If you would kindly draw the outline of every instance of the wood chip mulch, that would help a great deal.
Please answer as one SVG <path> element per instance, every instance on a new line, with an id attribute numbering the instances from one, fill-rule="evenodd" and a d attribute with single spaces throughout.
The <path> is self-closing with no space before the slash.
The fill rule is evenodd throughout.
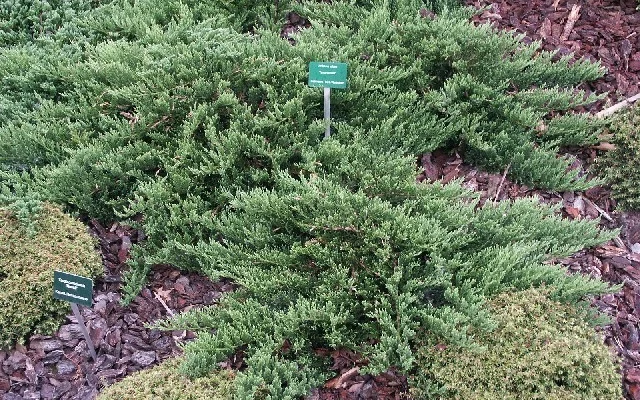
<path id="1" fill-rule="evenodd" d="M 478 23 L 489 23 L 501 29 L 526 34 L 525 42 L 541 41 L 543 50 L 558 50 L 560 55 L 568 55 L 572 53 L 579 57 L 601 62 L 608 71 L 604 77 L 594 82 L 585 84 L 580 87 L 588 92 L 604 93 L 609 92 L 609 103 L 614 104 L 640 92 L 640 13 L 636 8 L 639 4 L 634 0 L 465 0 L 467 5 L 486 10 L 473 19 Z M 600 101 L 586 108 L 590 111 L 598 111 L 606 105 L 606 101 Z"/>
<path id="2" fill-rule="evenodd" d="M 421 161 L 424 173 L 419 177 L 419 181 L 437 181 L 446 182 L 456 179 L 462 179 L 465 187 L 480 192 L 480 205 L 488 202 L 536 196 L 541 203 L 561 206 L 560 211 L 565 218 L 576 219 L 600 220 L 602 227 L 607 229 L 620 228 L 621 233 L 619 237 L 600 246 L 580 251 L 566 259 L 554 261 L 564 266 L 572 273 L 583 273 L 616 285 L 621 284 L 623 288 L 619 292 L 594 298 L 591 304 L 601 312 L 611 318 L 612 323 L 600 329 L 604 341 L 622 360 L 622 383 L 626 399 L 640 400 L 640 212 L 623 213 L 615 211 L 616 202 L 610 196 L 610 191 L 602 187 L 596 187 L 583 192 L 568 192 L 558 193 L 541 190 L 533 190 L 524 185 L 519 185 L 512 182 L 502 174 L 493 174 L 482 171 L 464 162 L 459 155 L 440 152 L 423 155 Z"/>
<path id="3" fill-rule="evenodd" d="M 220 296 L 234 288 L 231 282 L 211 282 L 203 277 L 164 266 L 154 269 L 148 286 L 127 308 L 119 305 L 121 274 L 132 244 L 144 239 L 142 234 L 128 227 L 117 224 L 105 227 L 95 221 L 89 221 L 90 230 L 99 238 L 106 276 L 97 282 L 93 307 L 82 310 L 98 353 L 97 363 L 89 357 L 85 343 L 71 315 L 54 336 L 32 336 L 26 345 L 0 352 L 0 392 L 2 400 L 41 399 L 93 399 L 101 388 L 135 371 L 152 366 L 179 353 L 179 345 L 194 338 L 193 332 L 160 332 L 147 329 L 144 324 L 187 309 L 215 303 Z M 601 223 L 608 228 L 621 227 L 620 239 L 595 248 L 584 250 L 567 259 L 557 261 L 575 273 L 585 273 L 622 286 L 622 291 L 594 299 L 593 305 L 613 318 L 613 323 L 602 329 L 603 340 L 622 358 L 622 380 L 626 399 L 640 400 L 640 213 L 620 213 L 615 211 L 615 202 L 605 188 L 596 188 L 581 192 L 556 193 L 536 190 L 510 182 L 504 175 L 483 172 L 467 164 L 456 154 L 437 152 L 423 155 L 420 162 L 425 171 L 419 180 L 447 182 L 460 177 L 466 186 L 480 192 L 481 202 L 537 196 L 545 203 L 561 205 L 561 211 L 566 218 L 601 218 Z M 545 50 L 559 49 L 561 56 L 573 52 L 578 56 L 600 61 L 609 70 L 603 79 L 582 86 L 589 92 L 609 92 L 608 98 L 586 108 L 592 113 L 640 92 L 640 17 L 635 0 L 494 0 L 467 0 L 467 5 L 488 8 L 473 19 L 479 23 L 493 23 L 496 27 L 526 34 L 525 41 L 540 40 Z M 322 387 L 312 392 L 307 400 L 335 400 L 400 399 L 407 390 L 406 378 L 390 370 L 376 377 L 360 374 L 361 362 L 356 355 L 344 350 L 321 350 L 333 359 L 335 376 Z M 282 32 L 284 37 L 310 23 L 292 13 Z M 579 158 L 588 164 L 596 153 L 588 151 Z M 586 169 L 580 160 L 576 168 Z"/>
<path id="4" fill-rule="evenodd" d="M 525 42 L 540 41 L 544 50 L 558 50 L 560 55 L 574 54 L 574 58 L 582 57 L 599 62 L 608 70 L 603 78 L 580 87 L 588 92 L 608 93 L 607 98 L 587 107 L 586 111 L 595 112 L 640 93 L 640 13 L 637 9 L 638 3 L 632 0 L 466 0 L 466 4 L 485 10 L 474 18 L 475 23 L 489 23 L 500 29 L 513 31 L 526 35 Z M 610 228 L 621 228 L 620 239 L 599 247 L 582 251 L 566 260 L 561 261 L 570 271 L 586 273 L 612 283 L 623 285 L 620 292 L 594 299 L 593 304 L 612 318 L 613 323 L 602 331 L 606 342 L 622 359 L 622 380 L 626 399 L 640 400 L 640 213 L 615 213 L 615 202 L 605 188 L 595 188 L 582 193 L 540 193 L 507 182 L 498 198 L 514 198 L 537 193 L 543 202 L 562 203 L 562 213 L 569 218 L 602 218 L 602 224 Z M 466 184 L 483 192 L 486 199 L 492 197 L 502 176 L 478 172 L 469 166 L 463 173 Z M 466 168 L 450 165 L 460 162 L 454 159 L 439 163 L 423 157 L 423 165 L 430 167 L 433 163 L 443 169 L 442 179 L 452 179 L 458 174 L 450 171 Z M 589 166 L 596 154 L 592 151 L 579 151 L 578 158 Z M 434 179 L 432 175 L 424 179 Z"/>

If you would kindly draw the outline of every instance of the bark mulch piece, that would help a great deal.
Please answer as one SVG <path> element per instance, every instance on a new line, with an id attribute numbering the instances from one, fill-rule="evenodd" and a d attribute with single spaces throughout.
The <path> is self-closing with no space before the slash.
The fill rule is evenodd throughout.
<path id="1" fill-rule="evenodd" d="M 588 2 L 577 0 L 466 0 L 467 5 L 487 9 L 473 18 L 476 23 L 490 23 L 499 28 L 525 34 L 524 42 L 541 41 L 543 50 L 556 51 L 563 56 L 574 52 L 574 57 L 600 61 L 608 71 L 602 79 L 580 86 L 588 93 L 608 93 L 607 99 L 586 107 L 586 111 L 595 112 L 639 93 L 640 89 L 640 14 L 636 0 L 592 0 Z M 497 199 L 521 197 L 525 195 L 539 195 L 543 202 L 562 203 L 562 214 L 569 218 L 601 218 L 601 224 L 609 228 L 621 228 L 621 236 L 616 240 L 595 248 L 582 251 L 560 262 L 574 272 L 586 273 L 612 283 L 622 285 L 622 291 L 594 299 L 593 303 L 599 310 L 612 318 L 612 324 L 601 330 L 606 342 L 622 359 L 622 374 L 624 393 L 627 399 L 640 400 L 640 331 L 640 214 L 615 212 L 616 203 L 606 188 L 600 187 L 590 189 L 583 193 L 548 193 L 537 191 L 528 191 L 526 187 L 512 184 L 506 180 Z M 442 180 L 463 176 L 465 184 L 482 192 L 483 201 L 492 198 L 498 176 L 479 172 L 457 160 L 449 158 L 435 166 L 430 165 L 439 156 L 428 155 L 421 160 L 425 171 L 421 179 L 434 180 L 433 171 L 440 172 Z M 582 162 L 581 169 L 590 164 L 595 155 L 591 149 L 571 151 Z"/>
<path id="2" fill-rule="evenodd" d="M 597 297 L 591 302 L 601 312 L 611 317 L 612 323 L 600 329 L 606 344 L 619 355 L 622 361 L 622 370 L 623 386 L 626 399 L 640 399 L 640 370 L 637 366 L 640 362 L 640 348 L 638 323 L 640 322 L 640 254 L 629 251 L 626 240 L 618 245 L 611 243 L 582 251 L 560 262 L 574 272 L 582 272 L 615 284 L 619 284 L 623 287 L 620 292 Z"/>
<path id="3" fill-rule="evenodd" d="M 599 60 L 608 71 L 604 77 L 580 87 L 588 92 L 604 93 L 609 92 L 609 103 L 614 104 L 640 92 L 640 13 L 635 9 L 638 5 L 635 0 L 466 0 L 467 5 L 486 10 L 473 18 L 476 23 L 490 23 L 499 28 L 526 34 L 525 42 L 541 41 L 543 50 L 558 50 L 558 54 L 562 56 L 574 53 L 576 57 L 583 57 L 594 61 Z M 605 101 L 600 101 L 586 108 L 591 111 L 600 110 L 605 105 Z"/>
<path id="4" fill-rule="evenodd" d="M 286 21 L 282 28 L 280 33 L 281 37 L 286 39 L 293 45 L 295 44 L 295 40 L 292 36 L 296 33 L 303 29 L 311 27 L 311 22 L 307 19 L 302 17 L 295 12 L 291 12 L 287 14 Z"/>

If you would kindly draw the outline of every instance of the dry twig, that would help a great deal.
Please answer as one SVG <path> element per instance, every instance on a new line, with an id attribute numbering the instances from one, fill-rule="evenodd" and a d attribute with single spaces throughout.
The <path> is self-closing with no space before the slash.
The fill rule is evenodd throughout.
<path id="1" fill-rule="evenodd" d="M 608 142 L 600 142 L 600 144 L 592 146 L 590 147 L 597 150 L 606 151 L 612 151 L 616 149 L 616 146 Z"/>
<path id="2" fill-rule="evenodd" d="M 593 207 L 606 219 L 611 222 L 615 222 L 614 221 L 610 215 L 592 201 L 589 199 L 585 197 L 583 197 L 583 200 L 587 202 Z"/>
<path id="3" fill-rule="evenodd" d="M 154 291 L 154 297 L 161 303 L 168 313 L 170 315 L 173 317 L 175 314 L 167 305 L 163 299 L 159 296 L 157 292 Z"/>
<path id="4" fill-rule="evenodd" d="M 510 162 L 505 169 L 498 187 L 496 191 L 496 192 L 495 196 L 493 200 L 494 204 L 496 202 L 498 198 L 505 180 L 507 174 L 510 168 L 511 164 Z"/>
<path id="5" fill-rule="evenodd" d="M 580 13 L 581 5 L 574 4 L 570 12 L 563 32 L 560 38 L 563 41 L 567 41 L 573 29 L 575 23 L 580 17 Z"/>
<path id="6" fill-rule="evenodd" d="M 595 117 L 603 118 L 611 115 L 618 111 L 623 109 L 631 105 L 640 100 L 640 93 L 637 94 L 622 101 L 608 108 L 597 113 Z"/>
<path id="7" fill-rule="evenodd" d="M 359 367 L 353 367 L 344 373 L 340 376 L 332 379 L 327 382 L 324 386 L 328 388 L 332 388 L 337 389 L 342 387 L 344 383 L 359 373 Z"/>
<path id="8" fill-rule="evenodd" d="M 613 240 L 616 245 L 620 248 L 626 251 L 628 251 L 627 247 L 626 246 L 622 240 L 619 236 L 618 236 L 613 239 Z"/>

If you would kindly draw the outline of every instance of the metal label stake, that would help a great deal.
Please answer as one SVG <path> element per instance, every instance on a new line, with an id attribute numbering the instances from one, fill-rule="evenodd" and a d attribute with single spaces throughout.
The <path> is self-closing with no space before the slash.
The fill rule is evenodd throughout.
<path id="1" fill-rule="evenodd" d="M 71 307 L 74 315 L 82 332 L 88 346 L 89 352 L 95 363 L 97 361 L 97 357 L 94 345 L 85 324 L 85 322 L 76 303 L 71 303 Z"/>
<path id="2" fill-rule="evenodd" d="M 330 106 L 331 88 L 343 89 L 347 89 L 347 83 L 348 67 L 346 63 L 330 62 L 309 62 L 309 74 L 308 85 L 311 87 L 324 87 L 324 116 L 325 132 L 324 139 L 330 138 L 330 133 L 331 115 Z"/>
<path id="3" fill-rule="evenodd" d="M 87 343 L 88 348 L 91 356 L 95 362 L 97 359 L 95 348 L 77 304 L 81 304 L 91 308 L 93 298 L 93 279 L 76 275 L 60 271 L 54 271 L 54 277 L 53 294 L 54 298 L 71 303 L 71 307 L 74 315 Z"/>
<path id="4" fill-rule="evenodd" d="M 331 121 L 330 108 L 330 104 L 331 88 L 325 86 L 324 91 L 324 114 L 325 130 L 325 134 L 324 138 L 326 139 L 330 137 L 330 125 Z"/>

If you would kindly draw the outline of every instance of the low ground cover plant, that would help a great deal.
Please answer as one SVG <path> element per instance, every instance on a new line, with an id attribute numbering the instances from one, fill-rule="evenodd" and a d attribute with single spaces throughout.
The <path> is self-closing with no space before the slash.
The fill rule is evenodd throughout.
<path id="1" fill-rule="evenodd" d="M 7 105 L 6 119 L 0 126 L 0 179 L 9 187 L 30 178 L 29 189 L 82 213 L 105 220 L 139 216 L 150 240 L 138 250 L 127 280 L 127 301 L 138 292 L 151 265 L 168 257 L 166 247 L 171 240 L 192 243 L 212 234 L 199 221 L 202 215 L 223 210 L 237 191 L 259 187 L 270 188 L 282 170 L 294 177 L 312 173 L 323 129 L 320 90 L 307 87 L 307 64 L 315 59 L 349 62 L 349 90 L 334 91 L 332 101 L 334 138 L 344 145 L 357 138 L 374 153 L 394 149 L 411 156 L 443 147 L 456 148 L 469 160 L 494 171 L 508 169 L 513 178 L 532 185 L 557 189 L 590 187 L 577 172 L 567 169 L 571 161 L 556 155 L 559 146 L 593 142 L 598 125 L 583 114 L 562 113 L 595 98 L 574 90 L 577 84 L 603 74 L 598 65 L 558 57 L 487 26 L 475 27 L 468 19 L 472 12 L 445 2 L 397 1 L 306 3 L 296 5 L 259 3 L 252 13 L 220 8 L 219 2 L 165 2 L 160 6 L 150 0 L 134 2 L 118 1 L 99 7 L 67 24 L 80 32 L 74 40 L 58 31 L 45 39 L 8 49 L 0 61 L 2 102 Z M 275 27 L 292 8 L 313 21 L 313 27 L 296 34 L 291 45 Z M 435 12 L 434 17 L 424 17 L 423 7 Z"/>
<path id="2" fill-rule="evenodd" d="M 97 400 L 120 400 L 125 399 L 148 400 L 230 400 L 232 396 L 233 373 L 226 370 L 216 372 L 205 377 L 192 380 L 179 373 L 177 369 L 182 359 L 177 358 L 167 360 L 150 369 L 137 372 L 114 384 L 102 390 Z"/>
<path id="3" fill-rule="evenodd" d="M 517 293 L 503 293 L 490 301 L 489 306 L 497 324 L 496 329 L 490 333 L 477 332 L 477 342 L 486 348 L 482 351 L 471 351 L 455 346 L 445 345 L 429 332 L 422 331 L 418 335 L 423 341 L 420 349 L 417 353 L 417 371 L 412 384 L 412 393 L 418 400 L 430 398 L 476 400 L 511 399 L 534 400 L 622 399 L 619 373 L 610 351 L 602 342 L 602 338 L 585 323 L 583 315 L 573 307 L 549 300 L 543 291 L 528 290 Z"/>
<path id="4" fill-rule="evenodd" d="M 56 33 L 61 29 L 67 29 L 67 24 L 73 21 L 76 17 L 84 15 L 90 10 L 102 4 L 107 4 L 108 0 L 19 0 L 8 0 L 0 4 L 0 45 L 7 47 L 15 44 L 31 42 L 40 38 L 45 38 Z"/>
<path id="5" fill-rule="evenodd" d="M 219 235 L 192 245 L 174 243 L 181 262 L 200 266 L 210 278 L 231 277 L 241 288 L 221 299 L 219 305 L 181 315 L 156 325 L 164 330 L 186 329 L 198 332 L 198 340 L 185 346 L 186 358 L 181 371 L 191 376 L 204 376 L 239 349 L 245 349 L 247 369 L 237 375 L 235 382 L 238 398 L 248 399 L 263 391 L 273 398 L 294 399 L 328 379 L 327 361 L 314 355 L 314 348 L 349 348 L 369 359 L 369 372 L 380 373 L 393 365 L 406 374 L 414 368 L 417 330 L 424 329 L 443 338 L 443 342 L 471 349 L 476 347 L 471 328 L 488 333 L 495 324 L 485 306 L 485 300 L 506 290 L 523 290 L 533 286 L 550 285 L 553 298 L 574 305 L 586 295 L 606 291 L 606 284 L 581 276 L 569 276 L 564 269 L 543 264 L 549 257 L 561 257 L 606 239 L 593 222 L 572 222 L 560 219 L 551 208 L 538 206 L 536 200 L 523 200 L 512 203 L 489 204 L 475 211 L 476 202 L 457 183 L 446 186 L 415 184 L 411 159 L 404 159 L 405 176 L 387 176 L 397 187 L 388 193 L 372 182 L 367 189 L 380 195 L 368 195 L 365 190 L 351 191 L 343 185 L 319 177 L 301 181 L 283 175 L 272 190 L 258 189 L 238 195 L 231 203 L 232 209 L 212 221 Z M 361 187 L 363 182 L 351 176 L 351 184 Z M 395 163 L 402 166 L 402 159 L 395 158 Z"/>
<path id="6" fill-rule="evenodd" d="M 77 212 L 100 219 L 133 218 L 149 239 L 134 249 L 124 300 L 134 298 L 153 264 L 168 263 L 215 278 L 232 278 L 240 287 L 215 306 L 157 323 L 156 328 L 196 330 L 199 339 L 187 345 L 181 371 L 193 377 L 215 376 L 218 363 L 241 349 L 246 353 L 246 366 L 232 382 L 236 398 L 296 399 L 322 383 L 330 374 L 326 360 L 315 355 L 315 348 L 348 348 L 367 358 L 372 374 L 393 366 L 408 374 L 416 368 L 417 333 L 421 326 L 451 345 L 478 350 L 473 332 L 489 332 L 497 325 L 485 303 L 499 293 L 547 286 L 554 301 L 574 305 L 590 295 L 612 290 L 601 282 L 573 275 L 547 261 L 608 240 L 616 233 L 600 232 L 595 221 L 564 221 L 534 199 L 477 206 L 477 197 L 457 184 L 416 184 L 415 155 L 439 148 L 454 148 L 485 169 L 507 171 L 519 182 L 558 190 L 586 188 L 593 184 L 569 168 L 571 160 L 556 155 L 559 146 L 591 143 L 597 136 L 598 122 L 569 110 L 596 98 L 575 90 L 579 83 L 602 75 L 598 65 L 562 58 L 486 26 L 476 27 L 469 21 L 470 11 L 447 2 L 425 2 L 417 0 L 307 2 L 274 7 L 272 2 L 260 2 L 250 11 L 217 2 L 116 0 L 68 23 L 83 32 L 79 44 L 60 34 L 9 49 L 0 62 L 2 103 L 19 105 L 21 112 L 0 118 L 0 178 L 4 202 L 30 205 L 32 199 L 54 200 Z M 323 141 L 321 90 L 307 87 L 307 62 L 320 60 L 344 61 L 349 64 L 349 89 L 332 93 L 332 138 Z M 286 40 L 277 25 L 291 8 L 311 20 L 313 26 Z M 14 68 L 14 60 L 33 60 L 28 68 Z M 63 54 L 70 45 L 70 57 L 44 55 Z M 56 67 L 56 75 L 40 73 Z"/>
<path id="7" fill-rule="evenodd" d="M 635 106 L 611 118 L 609 131 L 612 135 L 611 143 L 615 145 L 615 150 L 605 153 L 597 160 L 596 169 L 603 174 L 611 185 L 614 197 L 623 209 L 632 210 L 640 210 L 640 107 Z"/>
<path id="8" fill-rule="evenodd" d="M 69 311 L 69 304 L 53 299 L 53 270 L 59 270 L 93 278 L 102 272 L 101 260 L 95 249 L 95 241 L 88 233 L 85 226 L 64 213 L 58 208 L 45 203 L 42 207 L 34 227 L 35 234 L 29 235 L 25 226 L 18 220 L 13 212 L 0 208 L 0 327 L 0 348 L 7 348 L 35 333 L 50 334 L 55 331 Z"/>

